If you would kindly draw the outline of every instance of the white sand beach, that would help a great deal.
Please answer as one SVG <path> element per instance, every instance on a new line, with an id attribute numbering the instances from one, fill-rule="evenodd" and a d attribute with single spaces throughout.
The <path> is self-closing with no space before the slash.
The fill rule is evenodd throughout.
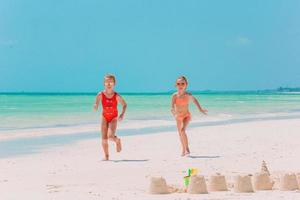
<path id="1" fill-rule="evenodd" d="M 157 134 L 122 137 L 123 149 L 121 153 L 116 153 L 113 144 L 110 145 L 110 155 L 111 161 L 102 161 L 102 152 L 100 139 L 85 140 L 79 143 L 50 148 L 40 153 L 0 159 L 0 199 L 7 200 L 28 199 L 32 200 L 101 199 L 129 200 L 152 199 L 188 200 L 193 199 L 221 200 L 228 199 L 273 199 L 284 199 L 288 200 L 300 199 L 300 191 L 278 191 L 278 177 L 285 172 L 291 172 L 300 173 L 300 133 L 300 119 L 285 119 L 283 120 L 275 120 L 237 123 L 233 124 L 192 128 L 187 131 L 190 143 L 191 157 L 180 157 L 181 151 L 177 132 L 166 132 Z M 169 185 L 174 185 L 178 187 L 183 187 L 183 171 L 191 167 L 198 168 L 201 174 L 207 179 L 212 175 L 218 172 L 226 176 L 229 191 L 223 192 L 210 192 L 206 194 L 198 194 L 176 193 L 160 195 L 147 194 L 151 176 L 163 176 Z M 239 174 L 253 174 L 260 171 L 263 159 L 267 164 L 272 178 L 276 181 L 274 191 L 255 191 L 255 193 L 234 193 L 233 188 L 233 177 Z"/>

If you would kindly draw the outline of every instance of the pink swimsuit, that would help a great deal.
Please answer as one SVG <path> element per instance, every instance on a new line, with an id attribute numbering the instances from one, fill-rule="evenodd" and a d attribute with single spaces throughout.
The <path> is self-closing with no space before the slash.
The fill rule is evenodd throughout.
<path id="1" fill-rule="evenodd" d="M 182 98 L 178 98 L 178 96 L 175 101 L 175 104 L 180 106 L 184 106 L 188 105 L 189 101 L 188 97 L 189 98 L 187 95 Z M 176 115 L 176 119 L 181 120 L 181 121 L 187 118 L 187 119 L 191 119 L 191 113 L 189 112 L 185 113 L 181 113 Z"/>

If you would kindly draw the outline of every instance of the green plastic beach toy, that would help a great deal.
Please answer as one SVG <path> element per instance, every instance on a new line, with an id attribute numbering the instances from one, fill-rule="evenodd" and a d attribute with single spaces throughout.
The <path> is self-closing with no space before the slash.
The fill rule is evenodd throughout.
<path id="1" fill-rule="evenodd" d="M 184 176 L 183 181 L 184 179 L 184 185 L 187 186 L 188 186 L 190 181 L 190 177 L 194 175 L 197 175 L 198 171 L 198 169 L 196 168 L 190 168 L 187 170 L 187 176 Z M 185 172 L 186 172 L 186 171 L 182 171 Z"/>
<path id="2" fill-rule="evenodd" d="M 189 185 L 190 177 L 191 176 L 185 176 L 184 179 L 184 185 L 187 186 Z"/>

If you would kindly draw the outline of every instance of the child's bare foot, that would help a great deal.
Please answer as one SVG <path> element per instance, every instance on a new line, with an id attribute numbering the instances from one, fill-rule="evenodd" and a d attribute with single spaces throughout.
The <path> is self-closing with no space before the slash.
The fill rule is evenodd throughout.
<path id="1" fill-rule="evenodd" d="M 109 159 L 109 155 L 105 155 L 105 157 L 101 160 L 104 161 L 108 161 Z"/>
<path id="2" fill-rule="evenodd" d="M 189 148 L 187 148 L 185 153 L 186 155 L 190 155 L 190 152 Z"/>
<path id="3" fill-rule="evenodd" d="M 186 153 L 185 152 L 184 150 L 181 155 L 183 157 L 184 157 Z"/>
<path id="4" fill-rule="evenodd" d="M 182 157 L 187 156 L 191 155 L 190 154 L 190 151 L 188 150 L 184 151 L 183 151 L 181 155 Z"/>
<path id="5" fill-rule="evenodd" d="M 120 138 L 117 138 L 116 141 L 116 151 L 119 152 L 122 150 L 121 143 L 121 142 Z"/>

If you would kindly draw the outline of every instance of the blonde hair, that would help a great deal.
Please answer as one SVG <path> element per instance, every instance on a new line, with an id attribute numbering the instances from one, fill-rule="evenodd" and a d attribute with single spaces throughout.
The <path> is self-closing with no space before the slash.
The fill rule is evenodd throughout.
<path id="1" fill-rule="evenodd" d="M 186 85 L 188 85 L 188 81 L 186 77 L 182 75 L 183 76 L 179 76 L 176 80 L 176 83 L 178 79 L 179 80 L 180 79 L 185 81 Z"/>
<path id="2" fill-rule="evenodd" d="M 112 79 L 114 83 L 116 83 L 116 79 L 114 75 L 110 74 L 106 74 L 104 77 L 104 82 L 106 78 L 107 79 Z"/>

